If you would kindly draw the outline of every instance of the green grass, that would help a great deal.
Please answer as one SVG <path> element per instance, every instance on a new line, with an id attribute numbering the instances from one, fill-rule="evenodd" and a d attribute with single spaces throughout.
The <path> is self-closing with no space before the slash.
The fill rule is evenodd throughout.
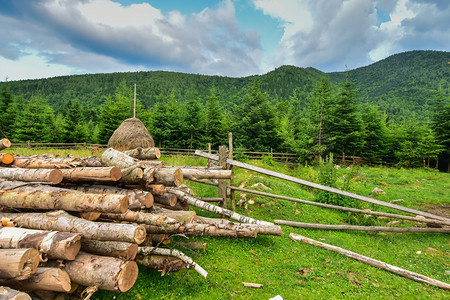
<path id="1" fill-rule="evenodd" d="M 181 249 L 209 272 L 207 281 L 193 270 L 167 274 L 161 277 L 159 272 L 140 267 L 140 273 L 137 282 L 130 291 L 123 293 L 100 291 L 93 295 L 94 299 L 179 299 L 268 299 L 279 294 L 285 299 L 361 298 L 366 299 L 440 299 L 449 298 L 450 292 L 418 282 L 364 264 L 331 251 L 298 242 L 291 242 L 288 237 L 291 231 L 326 243 L 341 247 L 444 282 L 450 282 L 450 276 L 445 274 L 450 268 L 450 242 L 448 234 L 360 232 L 302 229 L 283 226 L 283 237 L 261 236 L 254 240 L 210 237 L 191 237 L 190 241 L 199 241 L 208 243 L 207 252 L 197 253 Z M 417 209 L 429 209 L 431 205 L 450 205 L 450 175 L 427 169 L 404 169 L 361 167 L 351 184 L 351 191 L 365 196 L 370 195 L 374 187 L 384 189 L 386 195 L 370 196 L 385 201 L 405 199 L 398 204 Z M 346 214 L 332 210 L 247 194 L 247 199 L 253 200 L 246 211 L 243 207 L 237 207 L 237 212 L 255 218 L 268 221 L 282 219 L 303 222 L 319 222 L 325 224 L 345 224 Z M 246 179 L 246 189 L 257 183 L 262 183 L 271 189 L 262 191 L 314 201 L 314 191 L 299 185 L 241 169 L 235 168 L 237 186 Z M 302 167 L 291 169 L 282 165 L 269 165 L 259 161 L 247 161 L 252 164 L 308 180 L 317 180 L 317 169 L 312 167 Z M 168 165 L 206 165 L 206 159 L 197 158 L 173 157 L 164 159 Z M 184 181 L 199 196 L 212 197 L 217 195 L 217 188 L 188 181 Z M 242 282 L 263 283 L 262 289 L 243 287 Z M 350 171 L 343 168 L 338 171 L 340 185 Z M 364 204 L 368 208 L 389 212 L 400 213 L 392 209 Z M 195 209 L 198 215 L 214 217 L 212 213 Z M 399 226 L 418 226 L 403 220 Z M 86 156 L 90 154 L 80 153 L 76 156 Z M 384 224 L 391 219 L 379 220 Z M 235 199 L 241 199 L 238 192 Z"/>

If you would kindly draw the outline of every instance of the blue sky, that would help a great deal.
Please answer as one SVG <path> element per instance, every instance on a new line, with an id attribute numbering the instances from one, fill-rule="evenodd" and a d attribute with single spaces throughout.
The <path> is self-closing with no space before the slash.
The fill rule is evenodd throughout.
<path id="1" fill-rule="evenodd" d="M 342 71 L 347 67 L 352 69 L 370 64 L 396 53 L 412 50 L 450 50 L 450 1 L 444 0 L 185 0 L 0 0 L 0 81 L 40 78 L 76 74 L 158 70 L 238 77 L 265 73 L 286 64 L 302 67 L 314 67 L 326 72 Z"/>

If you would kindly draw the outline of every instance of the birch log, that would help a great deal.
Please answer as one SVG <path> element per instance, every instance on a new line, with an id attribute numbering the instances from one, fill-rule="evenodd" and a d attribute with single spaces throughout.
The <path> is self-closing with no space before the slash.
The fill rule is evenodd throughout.
<path id="1" fill-rule="evenodd" d="M 5 139 L 1 139 L 0 142 L 0 151 L 10 147 L 11 146 L 11 142 L 8 139 L 4 138 Z"/>
<path id="2" fill-rule="evenodd" d="M 230 228 L 230 229 L 238 227 L 243 227 L 252 228 L 256 230 L 258 234 L 278 236 L 282 236 L 282 231 L 280 226 L 274 225 L 261 225 L 241 223 L 237 223 L 229 221 L 225 219 L 217 219 L 198 216 L 197 215 L 196 222 L 199 223 L 213 225 L 218 226 L 222 226 L 225 228 Z"/>
<path id="3" fill-rule="evenodd" d="M 69 276 L 66 271 L 62 270 L 58 268 L 53 268 L 39 267 L 33 275 L 29 278 L 25 280 L 0 280 L 0 285 L 6 285 L 11 287 L 15 289 L 25 290 L 29 291 L 40 290 L 60 292 L 68 293 L 71 289 L 71 281 Z"/>
<path id="4" fill-rule="evenodd" d="M 161 153 L 159 149 L 154 147 L 150 148 L 144 148 L 144 149 L 139 147 L 139 148 L 134 149 L 125 151 L 122 152 L 125 153 L 125 154 L 137 159 L 142 160 L 152 160 L 159 159 L 161 155 Z"/>
<path id="5" fill-rule="evenodd" d="M 0 279 L 8 279 L 23 280 L 29 278 L 37 269 L 39 264 L 40 258 L 39 251 L 35 249 L 31 248 L 25 249 L 0 249 L 0 257 L 3 259 L 0 259 Z"/>
<path id="6" fill-rule="evenodd" d="M 134 243 L 123 242 L 113 241 L 100 241 L 96 240 L 82 239 L 82 251 L 102 256 L 108 256 L 120 258 L 127 260 L 134 260 L 136 256 L 138 248 L 138 245 Z"/>
<path id="7" fill-rule="evenodd" d="M 32 299 L 27 293 L 12 289 L 12 288 L 4 286 L 0 286 L 0 299 L 17 300 L 32 300 Z"/>
<path id="8" fill-rule="evenodd" d="M 163 204 L 167 206 L 174 207 L 177 203 L 178 201 L 177 196 L 171 193 L 164 193 L 163 195 L 159 196 L 154 196 L 154 201 L 159 204 Z"/>
<path id="9" fill-rule="evenodd" d="M 164 226 L 169 224 L 173 224 L 177 222 L 175 219 L 166 216 L 149 213 L 133 211 L 129 210 L 122 214 L 117 214 L 103 213 L 102 216 L 107 219 L 119 221 L 123 221 L 135 223 L 152 225 L 159 226 Z"/>
<path id="10" fill-rule="evenodd" d="M 7 165 L 11 165 L 14 161 L 14 156 L 12 154 L 8 153 L 0 153 L 0 159 L 1 163 Z"/>
<path id="11" fill-rule="evenodd" d="M 158 270 L 158 271 L 162 272 L 162 276 L 167 273 L 172 272 L 176 272 L 186 268 L 186 263 L 180 259 L 175 257 L 160 255 L 153 254 L 155 255 L 138 255 L 136 258 L 136 262 L 140 265 L 144 266 L 150 269 Z"/>
<path id="12" fill-rule="evenodd" d="M 102 163 L 100 158 L 95 156 L 90 156 L 88 157 L 84 157 L 80 159 L 84 161 L 86 167 L 103 167 Z"/>
<path id="13" fill-rule="evenodd" d="M 219 207 L 197 199 L 183 192 L 179 191 L 175 189 L 169 189 L 166 189 L 177 196 L 177 198 L 191 205 L 202 208 L 204 209 L 218 214 L 238 221 L 242 223 L 246 223 L 262 225 L 275 225 L 273 223 L 258 220 L 245 216 L 240 215 L 230 210 Z"/>
<path id="14" fill-rule="evenodd" d="M 383 269 L 393 273 L 422 283 L 426 283 L 446 290 L 450 290 L 450 285 L 446 283 L 427 277 L 423 275 L 400 268 L 359 254 L 342 248 L 320 242 L 291 232 L 290 239 L 294 241 L 301 241 L 305 243 L 321 247 L 332 251 L 337 252 L 346 256 L 375 267 Z"/>
<path id="15" fill-rule="evenodd" d="M 183 173 L 181 169 L 179 168 L 172 168 L 168 169 L 164 168 L 155 168 L 154 175 L 154 183 L 158 184 L 162 184 L 166 186 L 178 186 L 182 184 L 183 182 Z"/>
<path id="16" fill-rule="evenodd" d="M 107 148 L 109 149 L 105 150 L 101 157 L 101 161 L 103 165 L 108 166 L 116 166 L 123 169 L 126 168 L 137 165 L 140 161 L 120 151 L 116 150 L 112 148 Z"/>
<path id="17" fill-rule="evenodd" d="M 165 233 L 170 234 L 180 234 L 198 236 L 210 236 L 223 237 L 246 238 L 257 238 L 257 231 L 255 228 L 251 228 L 243 226 L 235 226 L 231 227 L 216 225 L 205 224 L 191 223 L 177 223 L 175 224 L 170 224 L 163 226 L 145 225 L 146 231 L 150 234 L 161 234 Z"/>
<path id="18" fill-rule="evenodd" d="M 63 176 L 61 171 L 56 169 L 35 169 L 13 168 L 8 168 L 0 167 L 0 178 L 12 180 L 16 180 L 28 182 L 48 182 L 54 184 L 58 184 L 63 180 Z"/>
<path id="19" fill-rule="evenodd" d="M 64 269 L 69 275 L 72 281 L 83 286 L 95 286 L 101 289 L 124 292 L 128 291 L 134 284 L 138 275 L 138 268 L 135 261 L 127 261 L 122 259 L 111 257 L 93 255 L 85 252 L 80 252 L 77 256 L 75 260 L 66 262 Z"/>
<path id="20" fill-rule="evenodd" d="M 121 169 L 117 167 L 105 167 L 97 168 L 85 167 L 80 168 L 61 169 L 63 176 L 63 180 L 66 182 L 81 182 L 85 181 L 106 182 L 115 182 L 121 179 L 122 175 Z"/>
<path id="21" fill-rule="evenodd" d="M 138 254 L 147 255 L 155 254 L 160 255 L 165 255 L 179 258 L 181 260 L 187 264 L 187 268 L 192 268 L 195 270 L 202 276 L 206 279 L 208 274 L 209 273 L 205 270 L 199 265 L 189 257 L 180 251 L 175 249 L 170 249 L 151 247 L 139 247 L 138 252 Z"/>
<path id="22" fill-rule="evenodd" d="M 80 250 L 81 244 L 81 236 L 75 233 L 52 231 L 47 231 L 14 227 L 0 227 L 0 248 L 34 248 L 47 255 L 48 258 L 53 259 L 73 260 Z"/>
<path id="23" fill-rule="evenodd" d="M 151 213 L 157 215 L 161 216 L 165 216 L 169 218 L 172 218 L 176 220 L 176 222 L 183 223 L 191 223 L 193 222 L 197 219 L 197 215 L 195 211 L 178 211 L 166 209 L 154 206 Z"/>
<path id="24" fill-rule="evenodd" d="M 83 159 L 70 156 L 68 157 L 59 158 L 51 157 L 47 158 L 43 157 L 37 157 L 33 156 L 29 157 L 25 156 L 15 156 L 13 166 L 19 168 L 30 168 L 34 169 L 37 168 L 42 169 L 40 168 L 49 169 L 63 169 L 79 167 L 84 167 L 88 165 Z"/>
<path id="25" fill-rule="evenodd" d="M 185 179 L 190 179 L 188 180 L 195 179 L 230 179 L 231 177 L 232 171 L 230 170 L 219 170 L 197 169 L 193 169 L 183 168 L 182 171 L 184 180 Z M 167 167 L 164 169 L 173 169 L 171 168 L 167 168 Z"/>
<path id="26" fill-rule="evenodd" d="M 69 211 L 100 211 L 116 213 L 124 213 L 128 208 L 128 196 L 123 195 L 105 194 L 84 194 L 76 193 L 56 192 L 34 191 L 0 191 L 0 205 L 5 207 L 16 208 L 52 209 L 63 209 Z"/>
<path id="27" fill-rule="evenodd" d="M 82 238 L 111 241 L 121 241 L 139 244 L 145 240 L 146 235 L 145 228 L 139 225 L 98 222 L 93 222 L 72 216 L 64 211 L 51 211 L 53 212 L 41 213 L 6 213 L 0 212 L 0 217 L 5 217 L 10 218 L 13 222 L 19 226 L 29 228 L 45 230 L 53 230 L 76 233 L 80 234 Z"/>

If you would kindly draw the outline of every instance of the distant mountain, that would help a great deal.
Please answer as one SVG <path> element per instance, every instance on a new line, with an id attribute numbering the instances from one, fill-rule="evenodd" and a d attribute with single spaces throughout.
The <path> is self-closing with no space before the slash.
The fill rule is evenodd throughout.
<path id="1" fill-rule="evenodd" d="M 325 73 L 313 68 L 301 68 L 293 66 L 282 66 L 266 74 L 239 78 L 159 71 L 75 75 L 33 80 L 13 81 L 9 83 L 12 94 L 26 99 L 36 94 L 46 97 L 56 111 L 62 111 L 70 99 L 78 98 L 84 106 L 95 111 L 105 100 L 105 96 L 113 93 L 121 81 L 126 80 L 128 85 L 137 84 L 138 97 L 145 107 L 151 107 L 161 95 L 176 94 L 181 100 L 194 96 L 204 99 L 208 98 L 213 87 L 224 108 L 230 107 L 234 103 L 239 103 L 244 90 L 255 78 L 260 80 L 262 90 L 266 92 L 275 100 L 288 100 L 295 92 L 298 97 L 306 98 L 320 79 L 325 76 L 336 86 L 346 78 L 347 74 L 355 83 L 362 101 L 376 104 L 397 118 L 415 113 L 419 118 L 425 115 L 427 102 L 434 97 L 434 92 L 441 84 L 445 91 L 449 92 L 450 66 L 450 52 L 428 51 L 412 51 L 394 55 L 371 65 L 346 72 Z"/>

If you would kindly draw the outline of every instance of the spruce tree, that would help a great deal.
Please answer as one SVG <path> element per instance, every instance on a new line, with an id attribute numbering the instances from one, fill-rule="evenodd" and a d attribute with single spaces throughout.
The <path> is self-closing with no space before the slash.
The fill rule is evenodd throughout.
<path id="1" fill-rule="evenodd" d="M 217 98 L 215 89 L 213 88 L 210 92 L 210 96 L 207 102 L 206 107 L 205 133 L 204 138 L 204 143 L 211 143 L 213 148 L 217 148 L 218 146 L 223 144 L 226 138 L 226 130 L 224 124 L 224 116 L 220 109 L 219 102 Z"/>
<path id="2" fill-rule="evenodd" d="M 88 134 L 82 107 L 78 99 L 74 99 L 69 102 L 66 112 L 65 119 L 65 124 L 64 129 L 66 134 L 65 138 L 65 142 L 73 143 L 82 142 L 86 142 Z"/>
<path id="3" fill-rule="evenodd" d="M 16 115 L 16 111 L 15 108 L 13 95 L 11 94 L 9 85 L 10 84 L 6 83 L 2 85 L 2 89 L 0 93 L 0 128 L 3 137 L 5 136 L 10 139 L 12 138 L 13 129 L 12 127 L 14 123 Z"/>
<path id="4" fill-rule="evenodd" d="M 383 113 L 375 106 L 369 105 L 363 109 L 362 117 L 364 130 L 363 132 L 364 140 L 364 145 L 359 155 L 362 156 L 365 162 L 374 163 L 378 164 L 383 162 L 383 159 L 386 153 L 386 148 L 388 144 L 388 134 L 386 124 L 386 120 L 387 116 Z"/>
<path id="5" fill-rule="evenodd" d="M 442 87 L 436 92 L 436 96 L 432 104 L 432 116 L 431 127 L 434 131 L 434 135 L 438 144 L 442 146 L 443 151 L 439 154 L 437 158 L 438 162 L 437 164 L 442 166 L 441 169 L 448 171 L 450 170 L 450 98 L 445 96 Z"/>

